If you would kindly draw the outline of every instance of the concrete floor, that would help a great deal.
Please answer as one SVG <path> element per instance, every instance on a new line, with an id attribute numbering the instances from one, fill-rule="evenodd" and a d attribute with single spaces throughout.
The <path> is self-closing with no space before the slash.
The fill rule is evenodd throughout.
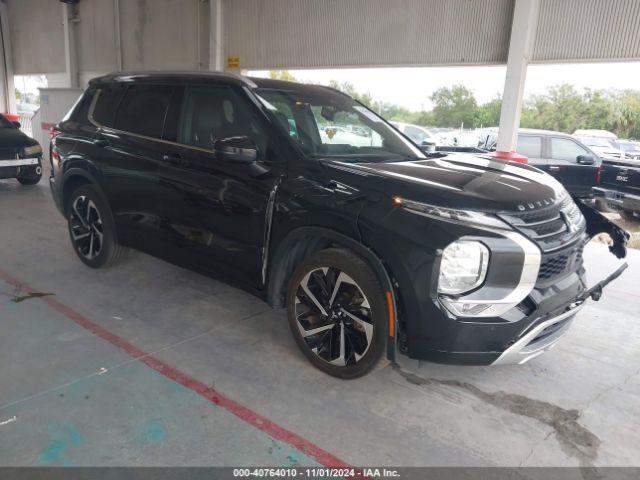
<path id="1" fill-rule="evenodd" d="M 95 271 L 84 266 L 71 250 L 64 221 L 54 207 L 45 181 L 29 189 L 9 180 L 0 182 L 0 436 L 0 465 L 308 465 L 344 462 L 353 465 L 505 465 L 638 465 L 640 454 L 640 293 L 640 251 L 631 251 L 628 271 L 608 288 L 603 299 L 584 308 L 567 336 L 555 349 L 523 366 L 489 367 L 457 367 L 427 364 L 420 373 L 426 381 L 412 381 L 384 363 L 367 377 L 345 383 L 314 370 L 296 348 L 283 315 L 247 293 L 140 253 L 115 268 Z M 603 276 L 618 264 L 602 245 L 589 245 L 585 259 L 594 277 Z M 52 294 L 40 298 L 27 295 L 28 290 Z M 27 285 L 16 289 L 16 280 Z"/>

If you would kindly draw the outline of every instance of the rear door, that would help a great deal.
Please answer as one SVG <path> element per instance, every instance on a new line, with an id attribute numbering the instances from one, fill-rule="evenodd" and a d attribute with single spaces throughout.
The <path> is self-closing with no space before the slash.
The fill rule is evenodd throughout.
<path id="1" fill-rule="evenodd" d="M 578 156 L 594 156 L 591 152 L 573 139 L 565 137 L 556 137 L 548 136 L 549 146 L 549 173 L 558 179 L 572 195 L 585 196 L 590 194 L 592 187 L 596 186 L 599 160 L 594 157 L 595 163 L 592 165 L 582 165 L 578 163 Z"/>
<path id="2" fill-rule="evenodd" d="M 548 162 L 543 155 L 543 137 L 539 135 L 520 134 L 518 135 L 516 152 L 527 157 L 529 164 L 544 171 L 548 172 Z"/>
<path id="3" fill-rule="evenodd" d="M 104 105 L 104 111 L 94 111 L 94 119 L 101 125 L 96 135 L 96 143 L 102 146 L 102 172 L 104 176 L 106 193 L 122 240 L 126 243 L 145 250 L 152 246 L 150 242 L 156 241 L 163 214 L 161 201 L 165 194 L 166 187 L 159 182 L 159 167 L 163 157 L 165 148 L 161 140 L 164 122 L 174 88 L 167 85 L 130 84 L 118 100 L 117 105 Z"/>
<path id="4" fill-rule="evenodd" d="M 266 131 L 267 126 L 243 94 L 234 87 L 225 85 L 185 86 L 175 141 L 182 147 L 163 163 L 162 181 L 172 187 L 174 200 L 168 207 L 170 228 L 176 240 L 197 267 L 216 273 L 223 271 L 226 275 L 259 288 L 262 284 L 262 266 L 267 217 L 267 207 L 272 189 L 285 168 L 281 159 L 271 146 Z M 240 136 L 249 137 L 258 145 L 259 161 L 250 165 L 221 159 L 214 151 L 214 144 L 217 140 Z"/>

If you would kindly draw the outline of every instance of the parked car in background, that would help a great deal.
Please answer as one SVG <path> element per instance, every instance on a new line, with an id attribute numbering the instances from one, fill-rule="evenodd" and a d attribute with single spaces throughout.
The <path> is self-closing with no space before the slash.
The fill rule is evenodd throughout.
<path id="1" fill-rule="evenodd" d="M 624 151 L 616 146 L 617 136 L 611 132 L 604 130 L 598 130 L 585 129 L 581 130 L 576 130 L 572 135 L 592 150 L 602 158 L 619 159 L 625 157 Z"/>
<path id="2" fill-rule="evenodd" d="M 114 263 L 133 247 L 199 271 L 228 279 L 262 297 L 275 308 L 286 308 L 291 332 L 304 355 L 323 372 L 343 378 L 353 378 L 369 372 L 385 353 L 392 362 L 398 355 L 444 363 L 471 364 L 520 364 L 553 347 L 567 331 L 575 314 L 589 298 L 598 300 L 604 286 L 623 272 L 626 263 L 592 288 L 587 287 L 582 260 L 583 245 L 596 233 L 608 232 L 614 240 L 610 251 L 620 259 L 626 255 L 627 233 L 587 205 L 576 203 L 556 180 L 528 165 L 507 163 L 483 156 L 455 154 L 429 159 L 415 145 L 382 118 L 347 95 L 328 88 L 267 79 L 251 79 L 223 73 L 128 73 L 95 78 L 74 108 L 58 126 L 52 142 L 54 157 L 50 182 L 55 203 L 68 222 L 69 239 L 79 259 L 93 269 Z M 344 136 L 341 143 L 328 142 L 327 127 L 339 134 L 338 121 L 372 130 L 372 144 L 364 146 L 354 142 L 359 135 Z M 285 117 L 296 122 L 295 137 Z"/>
<path id="3" fill-rule="evenodd" d="M 588 147 L 572 136 L 561 132 L 532 129 L 519 129 L 518 134 L 516 152 L 528 157 L 528 163 L 548 173 L 562 183 L 572 196 L 582 198 L 591 198 L 593 194 L 592 188 L 598 185 L 598 175 L 602 160 Z M 485 130 L 485 137 L 480 147 L 493 152 L 496 148 L 498 129 L 494 128 Z"/>
<path id="4" fill-rule="evenodd" d="M 625 159 L 634 160 L 640 160 L 640 142 L 632 140 L 619 139 L 615 142 L 615 146 L 624 152 Z"/>
<path id="5" fill-rule="evenodd" d="M 640 213 L 640 162 L 631 159 L 617 160 L 603 159 L 599 185 L 594 190 L 599 209 L 605 211 L 617 211 L 622 216 L 628 219 L 634 219 L 636 214 Z"/>
<path id="6" fill-rule="evenodd" d="M 20 129 L 20 123 L 9 121 L 4 115 L 0 115 L 0 179 L 15 178 L 23 185 L 32 185 L 36 184 L 40 181 L 42 173 L 42 149 L 37 141 L 23 133 Z"/>
<path id="7" fill-rule="evenodd" d="M 417 125 L 393 121 L 388 122 L 391 124 L 418 145 L 437 144 L 436 139 L 426 128 L 421 126 Z"/>

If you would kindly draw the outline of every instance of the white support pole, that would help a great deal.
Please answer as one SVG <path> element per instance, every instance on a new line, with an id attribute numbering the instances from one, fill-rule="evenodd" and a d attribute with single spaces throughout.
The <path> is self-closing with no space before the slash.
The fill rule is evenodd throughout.
<path id="1" fill-rule="evenodd" d="M 61 3 L 64 34 L 65 60 L 67 82 L 67 86 L 71 88 L 79 88 L 79 77 L 75 23 L 78 21 L 77 14 L 77 5 Z"/>
<path id="2" fill-rule="evenodd" d="M 527 68 L 533 47 L 538 20 L 540 0 L 515 0 L 507 64 L 507 68 L 502 103 L 497 146 L 497 156 L 515 151 L 517 143 L 517 133 L 519 127 Z"/>
<path id="3" fill-rule="evenodd" d="M 0 1 L 0 111 L 5 112 L 16 113 L 16 102 L 12 53 L 7 6 L 4 1 Z"/>
<path id="4" fill-rule="evenodd" d="M 121 31 L 120 8 L 120 0 L 113 0 L 114 20 L 114 37 L 116 56 L 116 71 L 123 71 L 122 49 L 121 38 Z"/>
<path id="5" fill-rule="evenodd" d="M 209 70 L 218 71 L 224 70 L 224 49 L 223 0 L 210 0 L 209 44 Z"/>

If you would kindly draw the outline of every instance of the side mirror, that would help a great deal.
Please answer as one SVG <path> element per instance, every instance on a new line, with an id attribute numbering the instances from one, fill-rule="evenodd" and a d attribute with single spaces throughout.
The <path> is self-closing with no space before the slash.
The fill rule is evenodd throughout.
<path id="1" fill-rule="evenodd" d="M 20 127 L 21 129 L 21 123 L 18 121 L 13 121 L 11 122 L 13 126 L 19 129 Z"/>
<path id="2" fill-rule="evenodd" d="M 255 141 L 246 136 L 237 136 L 216 140 L 214 143 L 214 152 L 218 158 L 228 161 L 232 161 L 242 163 L 252 163 L 257 161 L 258 157 L 258 150 Z"/>
<path id="3" fill-rule="evenodd" d="M 589 154 L 585 155 L 581 155 L 577 156 L 577 163 L 581 165 L 593 165 L 596 163 L 593 155 L 587 155 Z"/>

